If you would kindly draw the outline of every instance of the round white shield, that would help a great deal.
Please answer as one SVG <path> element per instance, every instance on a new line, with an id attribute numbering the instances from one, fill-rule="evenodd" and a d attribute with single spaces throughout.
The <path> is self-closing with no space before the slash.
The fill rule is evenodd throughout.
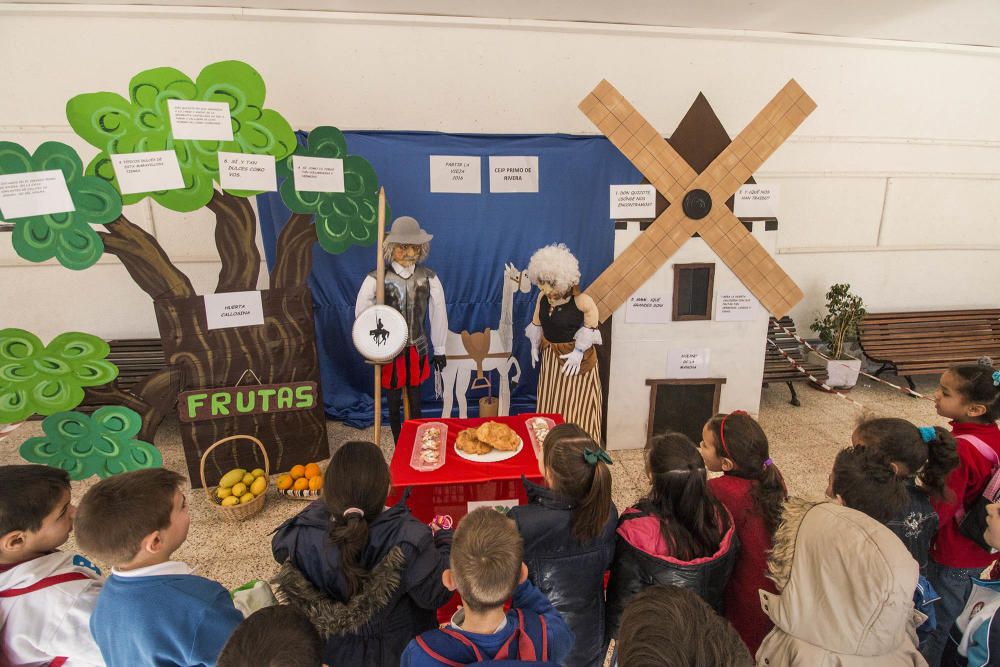
<path id="1" fill-rule="evenodd" d="M 353 343 L 361 355 L 369 361 L 381 364 L 392 360 L 405 348 L 408 338 L 408 328 L 404 317 L 398 310 L 386 305 L 374 305 L 361 312 L 352 328 Z"/>

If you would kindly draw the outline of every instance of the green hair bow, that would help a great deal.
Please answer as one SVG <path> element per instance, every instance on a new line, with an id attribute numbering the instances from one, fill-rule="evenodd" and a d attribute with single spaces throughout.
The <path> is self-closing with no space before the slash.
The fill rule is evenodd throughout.
<path id="1" fill-rule="evenodd" d="M 592 450 L 585 447 L 583 455 L 586 462 L 591 465 L 596 465 L 598 461 L 602 461 L 608 465 L 613 465 L 613 461 L 607 452 L 602 449 Z"/>

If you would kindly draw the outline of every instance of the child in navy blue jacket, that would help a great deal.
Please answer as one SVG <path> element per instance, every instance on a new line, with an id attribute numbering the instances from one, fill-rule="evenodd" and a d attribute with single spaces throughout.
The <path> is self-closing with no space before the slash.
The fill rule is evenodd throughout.
<path id="1" fill-rule="evenodd" d="M 451 554 L 450 568 L 443 573 L 444 584 L 450 589 L 459 591 L 464 607 L 458 611 L 447 626 L 421 634 L 408 645 L 402 656 L 401 667 L 438 667 L 443 665 L 518 662 L 532 664 L 563 664 L 573 644 L 573 635 L 558 612 L 538 589 L 527 580 L 528 572 L 523 560 L 523 542 L 512 521 L 489 508 L 481 508 L 465 516 L 457 529 Z M 512 594 L 511 609 L 505 613 L 504 604 Z"/>
<path id="2" fill-rule="evenodd" d="M 447 568 L 452 532 L 439 529 L 436 534 L 412 515 L 405 505 L 406 495 L 394 506 L 385 507 L 391 476 L 381 450 L 371 442 L 345 442 L 333 456 L 325 473 L 322 498 L 277 528 L 271 543 L 274 559 L 283 565 L 276 579 L 279 598 L 304 611 L 326 640 L 322 661 L 330 666 L 375 667 L 397 664 L 407 643 L 421 632 L 436 627 L 436 610 L 452 596 L 441 580 Z"/>
<path id="3" fill-rule="evenodd" d="M 544 439 L 543 470 L 548 489 L 523 480 L 529 500 L 528 504 L 512 508 L 508 514 L 515 522 L 524 541 L 524 558 L 531 580 L 558 610 L 576 637 L 576 643 L 564 663 L 576 667 L 602 667 L 606 653 L 604 577 L 614 558 L 618 514 L 612 500 L 612 482 L 609 468 L 610 458 L 583 429 L 576 425 L 567 423 L 555 426 Z"/>
<path id="4" fill-rule="evenodd" d="M 76 515 L 75 526 L 79 546 L 114 568 L 103 587 L 90 620 L 90 629 L 108 667 L 215 665 L 221 649 L 244 617 L 234 606 L 229 592 L 216 582 L 191 574 L 191 567 L 169 558 L 186 540 L 190 520 L 181 475 L 160 467 L 124 473 L 102 480 L 84 495 Z"/>

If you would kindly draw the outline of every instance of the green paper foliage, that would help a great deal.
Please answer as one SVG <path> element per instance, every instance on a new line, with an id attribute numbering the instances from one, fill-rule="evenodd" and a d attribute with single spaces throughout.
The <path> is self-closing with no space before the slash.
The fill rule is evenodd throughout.
<path id="1" fill-rule="evenodd" d="M 162 466 L 162 457 L 159 451 L 149 443 L 134 439 L 142 425 L 141 417 L 133 410 L 120 406 L 106 406 L 97 410 L 90 416 L 76 412 L 60 412 L 45 418 L 42 428 L 45 435 L 26 440 L 19 449 L 20 455 L 29 462 L 47 465 L 65 470 L 73 480 L 81 480 L 96 475 L 102 478 L 128 471 Z"/>
<path id="2" fill-rule="evenodd" d="M 0 330 L 0 423 L 14 423 L 25 419 L 33 414 L 51 415 L 58 412 L 73 409 L 81 403 L 84 397 L 83 387 L 97 386 L 109 383 L 118 376 L 118 367 L 105 359 L 111 348 L 101 339 L 86 333 L 70 332 L 60 334 L 46 346 L 32 333 L 19 329 L 9 328 Z"/>
<path id="3" fill-rule="evenodd" d="M 125 204 L 132 204 L 149 196 L 168 209 L 184 212 L 193 211 L 205 206 L 213 197 L 214 185 L 219 179 L 218 151 L 273 155 L 278 162 L 292 153 L 296 145 L 294 132 L 288 122 L 276 111 L 264 108 L 265 84 L 259 72 L 241 61 L 223 61 L 206 66 L 194 81 L 176 69 L 165 67 L 142 71 L 130 81 L 128 100 L 115 93 L 100 92 L 77 95 L 67 102 L 66 113 L 70 124 L 80 137 L 101 150 L 87 167 L 87 174 L 96 174 L 119 189 L 110 155 L 173 149 L 176 153 L 185 185 L 184 189 L 122 196 Z M 232 141 L 198 140 L 180 140 L 172 138 L 167 99 L 219 102 L 229 104 L 234 136 Z M 247 198 L 257 192 L 226 190 L 230 194 Z"/>
<path id="4" fill-rule="evenodd" d="M 362 157 L 348 154 L 344 135 L 335 127 L 323 126 L 315 129 L 308 135 L 308 147 L 298 147 L 294 155 L 310 157 L 337 158 L 343 159 L 345 193 L 295 191 L 292 170 L 293 156 L 278 164 L 278 176 L 284 179 L 279 188 L 282 200 L 289 209 L 296 213 L 313 213 L 318 241 L 323 249 L 332 254 L 342 253 L 353 245 L 370 247 L 377 239 L 378 179 L 372 166 Z M 387 205 L 386 220 L 391 219 Z"/>
<path id="5" fill-rule="evenodd" d="M 20 145 L 10 142 L 0 142 L 0 176 L 29 172 L 57 170 L 62 171 L 75 208 L 72 212 L 33 216 L 7 220 L 14 224 L 12 243 L 16 253 L 21 257 L 33 262 L 41 262 L 54 258 L 65 267 L 76 270 L 85 269 L 97 262 L 104 251 L 103 241 L 91 225 L 111 223 L 120 216 L 122 203 L 119 193 L 102 179 L 84 175 L 83 163 L 74 149 L 60 142 L 47 142 L 40 145 L 33 155 Z"/>

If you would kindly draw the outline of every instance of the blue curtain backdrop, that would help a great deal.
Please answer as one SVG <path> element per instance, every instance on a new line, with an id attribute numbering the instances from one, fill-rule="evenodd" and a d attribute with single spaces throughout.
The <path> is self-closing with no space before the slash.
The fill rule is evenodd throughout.
<path id="1" fill-rule="evenodd" d="M 608 140 L 602 137 L 559 135 L 462 135 L 410 132 L 345 132 L 349 153 L 365 157 L 373 166 L 385 190 L 393 216 L 411 215 L 434 237 L 427 263 L 440 277 L 445 291 L 451 331 L 496 329 L 500 316 L 502 271 L 507 261 L 524 270 L 533 251 L 552 242 L 565 242 L 580 261 L 583 286 L 594 280 L 613 258 L 613 221 L 609 219 L 609 185 L 641 183 L 642 176 Z M 315 245 L 310 283 L 313 298 L 323 394 L 327 416 L 360 428 L 373 423 L 373 372 L 353 347 L 351 336 L 356 296 L 366 274 L 375 268 L 376 248 L 353 247 L 341 255 L 329 255 Z M 511 414 L 534 410 L 537 369 L 531 369 L 529 344 L 523 334 L 538 292 L 534 288 L 530 294 L 514 294 L 514 352 L 523 370 L 520 383 L 512 390 Z M 482 194 L 430 193 L 429 155 L 481 156 Z M 490 156 L 539 156 L 539 193 L 489 193 L 488 160 Z M 262 237 L 268 268 L 274 267 L 276 238 L 290 215 L 275 192 L 257 197 Z M 423 416 L 439 416 L 442 402 L 433 398 L 433 381 L 424 385 Z M 469 392 L 470 414 L 474 414 L 482 392 Z"/>

